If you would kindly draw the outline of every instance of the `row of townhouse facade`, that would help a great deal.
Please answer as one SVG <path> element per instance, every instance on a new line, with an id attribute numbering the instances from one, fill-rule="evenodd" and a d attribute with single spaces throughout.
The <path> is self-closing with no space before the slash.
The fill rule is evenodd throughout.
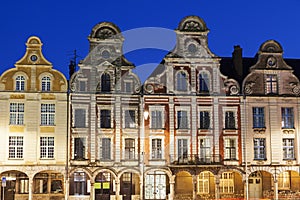
<path id="1" fill-rule="evenodd" d="M 94 26 L 88 38 L 90 46 L 89 53 L 78 65 L 79 69 L 73 73 L 68 82 L 62 73 L 52 68 L 52 64 L 44 58 L 41 49 L 42 44 L 39 38 L 34 36 L 28 39 L 26 53 L 15 65 L 15 67 L 4 72 L 0 78 L 0 124 L 1 128 L 0 171 L 2 179 L 1 197 L 7 199 L 30 200 L 41 199 L 58 200 L 62 199 L 81 200 L 91 199 L 112 200 L 212 199 L 233 198 L 239 199 L 260 198 L 272 199 L 289 198 L 300 198 L 299 134 L 300 110 L 299 102 L 300 86 L 298 78 L 294 73 L 298 60 L 283 60 L 283 50 L 280 44 L 273 40 L 266 41 L 260 47 L 256 58 L 245 64 L 240 55 L 241 49 L 236 47 L 233 60 L 219 57 L 212 53 L 208 46 L 208 29 L 204 21 L 196 16 L 189 16 L 181 20 L 176 31 L 176 46 L 166 56 L 143 84 L 133 70 L 135 66 L 124 57 L 122 48 L 124 39 L 119 28 L 112 23 L 102 22 Z M 247 64 L 251 66 L 247 73 L 241 73 Z M 293 64 L 293 68 L 288 63 Z"/>

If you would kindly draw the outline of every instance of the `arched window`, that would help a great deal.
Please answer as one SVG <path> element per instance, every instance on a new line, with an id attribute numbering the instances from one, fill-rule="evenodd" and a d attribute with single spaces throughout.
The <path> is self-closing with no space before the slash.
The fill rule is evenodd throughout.
<path id="1" fill-rule="evenodd" d="M 209 91 L 209 85 L 210 85 L 209 81 L 209 77 L 208 73 L 203 72 L 199 74 L 199 92 L 202 93 L 208 93 Z"/>
<path id="2" fill-rule="evenodd" d="M 187 76 L 185 72 L 181 71 L 177 73 L 177 90 L 180 91 L 187 91 Z"/>
<path id="3" fill-rule="evenodd" d="M 110 75 L 107 73 L 103 73 L 101 77 L 101 91 L 104 92 L 110 92 L 111 88 Z"/>
<path id="4" fill-rule="evenodd" d="M 41 81 L 41 85 L 42 91 L 50 91 L 51 85 L 51 81 L 50 77 L 44 76 L 46 77 L 43 77 Z"/>
<path id="5" fill-rule="evenodd" d="M 15 86 L 16 91 L 24 91 L 25 89 L 25 80 L 24 76 L 20 75 L 16 77 L 16 81 Z"/>

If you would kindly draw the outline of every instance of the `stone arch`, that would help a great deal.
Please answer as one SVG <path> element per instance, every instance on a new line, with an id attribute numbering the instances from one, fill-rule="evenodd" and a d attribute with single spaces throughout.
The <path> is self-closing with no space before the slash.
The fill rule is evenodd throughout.
<path id="1" fill-rule="evenodd" d="M 132 168 L 126 167 L 128 168 L 125 168 L 118 172 L 117 177 L 119 178 L 125 173 L 130 172 L 128 173 L 133 173 L 138 175 L 141 176 L 141 172 L 137 169 L 136 168 Z"/>
<path id="2" fill-rule="evenodd" d="M 73 169 L 69 171 L 69 175 L 70 175 L 76 172 L 77 171 L 82 171 L 86 173 L 88 175 L 91 180 L 93 176 L 92 177 L 92 173 L 89 169 L 85 168 L 73 168 Z"/>
<path id="3" fill-rule="evenodd" d="M 108 172 L 113 175 L 113 178 L 116 179 L 118 178 L 117 174 L 114 170 L 106 168 L 102 168 L 100 169 L 99 169 L 93 172 L 92 180 L 93 179 L 94 181 L 96 177 L 99 173 L 104 172 Z"/>
<path id="4" fill-rule="evenodd" d="M 190 32 L 204 32 L 208 31 L 208 29 L 204 21 L 204 20 L 197 16 L 188 16 L 184 18 L 180 21 L 180 22 L 178 26 L 177 30 L 181 31 Z"/>
<path id="5" fill-rule="evenodd" d="M 160 171 L 165 172 L 168 176 L 171 181 L 172 176 L 172 172 L 168 169 L 162 168 L 149 168 L 151 169 L 147 169 L 145 172 L 145 176 L 146 175 L 149 173 L 156 171 Z"/>

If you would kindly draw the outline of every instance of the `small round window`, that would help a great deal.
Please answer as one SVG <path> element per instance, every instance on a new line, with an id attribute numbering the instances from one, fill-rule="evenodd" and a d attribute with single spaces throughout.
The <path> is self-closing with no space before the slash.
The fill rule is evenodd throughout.
<path id="1" fill-rule="evenodd" d="M 36 55 L 31 55 L 30 60 L 34 62 L 36 62 L 38 58 Z"/>
<path id="2" fill-rule="evenodd" d="M 110 58 L 110 52 L 106 50 L 102 51 L 102 56 L 105 60 L 106 59 Z"/>
<path id="3" fill-rule="evenodd" d="M 188 45 L 188 51 L 191 53 L 195 53 L 197 50 L 197 46 L 195 44 L 192 44 Z"/>
<path id="4" fill-rule="evenodd" d="M 273 57 L 269 57 L 267 61 L 267 64 L 271 67 L 275 67 L 276 63 L 276 58 L 272 56 Z"/>

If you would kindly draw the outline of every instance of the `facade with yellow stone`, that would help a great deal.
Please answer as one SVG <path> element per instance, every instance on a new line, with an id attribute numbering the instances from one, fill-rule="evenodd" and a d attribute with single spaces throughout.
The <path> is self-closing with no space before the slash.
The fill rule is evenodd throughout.
<path id="1" fill-rule="evenodd" d="M 32 36 L 27 41 L 25 54 L 20 60 L 15 63 L 15 67 L 7 70 L 0 76 L 0 108 L 1 112 L 0 117 L 1 136 L 0 145 L 0 171 L 2 178 L 6 180 L 6 187 L 1 192 L 7 200 L 14 199 L 64 199 L 66 174 L 65 173 L 67 145 L 67 81 L 64 75 L 60 72 L 54 69 L 51 63 L 42 55 L 42 42 L 38 37 Z"/>

